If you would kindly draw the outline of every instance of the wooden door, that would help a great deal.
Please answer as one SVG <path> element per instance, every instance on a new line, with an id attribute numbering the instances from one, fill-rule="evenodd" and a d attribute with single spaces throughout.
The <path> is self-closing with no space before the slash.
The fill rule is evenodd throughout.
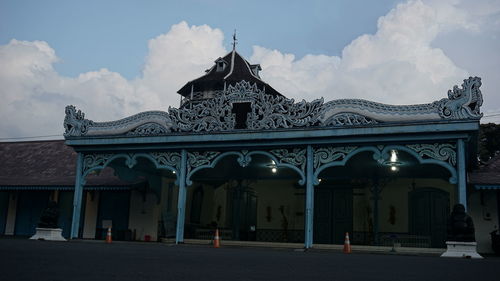
<path id="1" fill-rule="evenodd" d="M 345 232 L 352 232 L 352 215 L 353 211 L 352 196 L 352 189 L 348 188 L 319 188 L 315 190 L 314 215 L 314 238 L 312 242 L 322 244 L 343 244 L 344 242 Z"/>
<path id="2" fill-rule="evenodd" d="M 96 231 L 96 239 L 104 239 L 106 234 L 106 229 L 103 228 L 103 221 L 112 221 L 112 235 L 114 240 L 124 240 L 126 237 L 126 232 L 128 231 L 130 196 L 130 191 L 101 191 L 99 198 L 99 204 L 98 217 Z"/>
<path id="3" fill-rule="evenodd" d="M 332 239 L 334 244 L 344 244 L 345 233 L 348 232 L 352 235 L 353 221 L 352 216 L 353 210 L 353 203 L 352 201 L 353 195 L 352 189 L 333 189 L 333 235 Z"/>
<path id="4" fill-rule="evenodd" d="M 58 205 L 59 213 L 58 223 L 58 227 L 62 229 L 62 236 L 68 238 L 70 235 L 70 233 L 72 222 L 74 192 L 70 191 L 59 191 Z M 83 200 L 83 207 L 85 204 L 85 200 Z M 84 210 L 81 215 L 83 218 Z M 80 224 L 80 227 L 83 227 L 83 224 Z"/>
<path id="5" fill-rule="evenodd" d="M 409 195 L 409 211 L 410 217 L 409 219 L 410 233 L 415 235 L 426 236 L 430 238 L 432 247 L 445 247 L 446 235 L 446 226 L 450 210 L 449 205 L 449 193 L 435 188 L 426 188 L 412 191 Z"/>

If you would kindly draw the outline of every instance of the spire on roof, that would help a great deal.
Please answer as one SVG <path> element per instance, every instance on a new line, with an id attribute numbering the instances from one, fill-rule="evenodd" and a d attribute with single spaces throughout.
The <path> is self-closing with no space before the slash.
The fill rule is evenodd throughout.
<path id="1" fill-rule="evenodd" d="M 236 34 L 236 30 L 235 28 L 233 35 L 233 52 L 235 49 L 235 47 L 237 43 Z"/>
<path id="2" fill-rule="evenodd" d="M 250 83 L 251 85 L 256 84 L 259 90 L 265 91 L 266 94 L 274 96 L 283 96 L 260 78 L 259 73 L 262 69 L 259 64 L 251 64 L 247 61 L 235 50 L 237 42 L 235 30 L 233 37 L 233 50 L 224 56 L 215 60 L 215 65 L 210 68 L 203 76 L 188 82 L 177 92 L 183 97 L 183 104 L 193 101 L 197 102 L 206 99 L 213 98 L 217 95 L 221 94 L 220 92 L 225 90 L 230 86 L 234 86 L 243 80 Z"/>

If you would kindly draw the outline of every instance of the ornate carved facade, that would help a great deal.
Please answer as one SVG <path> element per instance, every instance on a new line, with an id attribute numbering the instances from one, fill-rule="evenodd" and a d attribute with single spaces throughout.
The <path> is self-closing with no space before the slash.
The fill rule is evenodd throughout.
<path id="1" fill-rule="evenodd" d="M 183 98 L 180 108 L 171 107 L 166 111 L 149 111 L 111 122 L 98 122 L 86 119 L 84 114 L 71 105 L 67 107 L 64 125 L 67 144 L 74 147 L 79 154 L 80 163 L 75 188 L 75 202 L 79 202 L 86 175 L 111 165 L 120 173 L 135 173 L 143 177 L 159 175 L 178 189 L 175 241 L 182 242 L 185 236 L 184 227 L 186 221 L 191 222 L 188 237 L 202 236 L 207 224 L 218 223 L 234 239 L 251 239 L 248 229 L 257 229 L 257 237 L 272 237 L 284 242 L 293 236 L 302 241 L 307 248 L 311 247 L 315 238 L 328 244 L 337 242 L 312 234 L 325 229 L 315 229 L 315 212 L 331 212 L 316 208 L 334 208 L 333 204 L 356 204 L 357 217 L 350 213 L 357 241 L 372 241 L 365 243 L 379 244 L 381 240 L 379 228 L 379 201 L 383 200 L 407 210 L 412 198 L 431 196 L 416 194 L 415 179 L 420 183 L 437 182 L 447 195 L 442 198 L 466 203 L 466 171 L 472 160 L 474 142 L 470 139 L 477 132 L 482 102 L 481 79 L 476 77 L 467 78 L 460 88 L 456 86 L 448 92 L 448 97 L 431 103 L 414 105 L 390 105 L 358 99 L 341 99 L 326 102 L 322 99 L 297 102 L 284 96 L 260 79 L 258 65 L 251 65 L 234 51 L 219 60 L 204 76 L 189 82 L 178 92 Z M 261 216 L 255 223 L 250 217 L 243 220 L 249 225 L 241 225 L 233 218 L 242 212 L 242 208 L 260 208 L 252 211 Z M 279 201 L 286 197 L 288 205 L 278 206 L 280 223 L 273 222 L 271 201 Z M 252 200 L 259 200 L 257 195 L 275 192 L 280 189 L 285 191 L 270 199 L 262 195 L 269 206 L 253 205 Z M 415 235 L 408 215 L 405 222 L 394 223 L 404 235 Z M 78 206 L 75 206 L 72 234 L 76 238 L 79 220 Z M 212 204 L 207 207 L 202 194 L 212 194 Z M 429 238 L 426 245 L 439 245 L 442 241 Z M 223 208 L 233 208 L 224 215 Z M 400 169 L 399 175 L 391 172 Z M 347 198 L 340 203 L 337 198 Z M 189 219 L 185 214 L 189 207 Z"/>
<path id="2" fill-rule="evenodd" d="M 95 122 L 84 118 L 85 114 L 71 105 L 66 107 L 66 115 L 64 123 L 66 137 L 127 135 L 136 136 L 166 135 L 174 133 L 226 132 L 235 130 L 236 118 L 233 109 L 234 104 L 241 103 L 248 103 L 251 107 L 246 117 L 244 130 L 269 130 L 310 127 L 320 128 L 331 127 L 366 126 L 380 123 L 408 121 L 433 121 L 470 119 L 475 120 L 481 118 L 480 107 L 483 101 L 480 89 L 481 81 L 480 77 L 471 77 L 463 81 L 462 88 L 455 87 L 448 92 L 448 97 L 432 103 L 417 105 L 389 105 L 357 99 L 346 99 L 336 100 L 325 103 L 320 99 L 309 102 L 305 101 L 296 102 L 283 96 L 267 95 L 264 90 L 259 90 L 256 85 L 246 81 L 239 81 L 235 86 L 229 85 L 227 90 L 218 92 L 215 98 L 203 100 L 188 107 L 178 108 L 169 108 L 168 112 L 151 111 L 142 113 L 113 122 Z"/>

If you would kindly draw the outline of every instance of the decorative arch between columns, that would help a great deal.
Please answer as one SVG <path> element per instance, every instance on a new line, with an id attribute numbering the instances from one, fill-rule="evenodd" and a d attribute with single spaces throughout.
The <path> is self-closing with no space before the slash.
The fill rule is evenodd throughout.
<path id="1" fill-rule="evenodd" d="M 176 184 L 180 184 L 182 165 L 182 153 L 169 151 L 167 152 L 131 153 L 78 153 L 77 162 L 75 187 L 74 191 L 73 210 L 71 232 L 71 238 L 77 238 L 81 213 L 81 209 L 83 192 L 83 187 L 86 183 L 86 178 L 91 172 L 104 169 L 110 165 L 110 163 L 117 159 L 124 159 L 127 167 L 132 168 L 138 163 L 138 159 L 143 158 L 148 160 L 154 164 L 155 168 L 173 171 L 176 175 Z"/>
<path id="2" fill-rule="evenodd" d="M 458 184 L 459 192 L 459 202 L 464 203 L 465 199 L 464 152 L 463 140 L 459 140 L 455 143 L 436 143 L 384 145 L 349 146 L 316 146 L 308 145 L 303 147 L 293 148 L 246 150 L 194 151 L 188 151 L 184 149 L 176 151 L 159 151 L 132 153 L 78 153 L 73 218 L 71 233 L 72 238 L 77 238 L 80 216 L 83 186 L 87 175 L 93 171 L 103 169 L 116 159 L 124 159 L 127 167 L 132 168 L 138 163 L 138 159 L 142 158 L 147 159 L 154 164 L 155 168 L 173 171 L 176 175 L 176 183 L 179 187 L 178 212 L 176 239 L 177 243 L 183 243 L 186 196 L 186 186 L 192 185 L 192 176 L 199 170 L 215 167 L 219 161 L 228 156 L 236 156 L 239 165 L 245 167 L 250 164 L 254 155 L 264 155 L 274 161 L 277 167 L 286 167 L 295 171 L 300 176 L 299 185 L 306 185 L 305 247 L 310 248 L 313 244 L 313 232 L 314 186 L 319 184 L 318 176 L 324 170 L 330 167 L 343 166 L 354 156 L 363 152 L 372 152 L 374 160 L 382 163 L 389 159 L 391 149 L 404 151 L 413 156 L 421 164 L 435 164 L 443 167 L 450 172 L 449 183 Z"/>
<path id="3" fill-rule="evenodd" d="M 314 185 L 319 185 L 319 174 L 324 170 L 330 167 L 343 166 L 354 156 L 363 152 L 373 152 L 373 159 L 379 163 L 383 163 L 390 159 L 390 151 L 395 150 L 404 151 L 413 156 L 421 164 L 433 164 L 441 166 L 448 170 L 450 173 L 449 183 L 453 184 L 457 184 L 457 145 L 450 143 L 436 143 L 432 144 L 417 144 L 395 145 L 361 146 L 330 146 L 313 148 L 314 152 Z"/>
<path id="4" fill-rule="evenodd" d="M 113 161 L 117 159 L 124 159 L 127 167 L 132 169 L 138 162 L 138 158 L 143 158 L 148 160 L 155 165 L 155 169 L 163 169 L 172 171 L 177 175 L 180 173 L 181 153 L 177 152 L 151 152 L 149 153 L 119 153 L 115 154 L 111 153 L 106 153 L 84 154 L 83 158 L 82 179 L 82 183 L 85 184 L 85 179 L 87 175 L 93 171 L 105 169 Z"/>
<path id="5" fill-rule="evenodd" d="M 263 155 L 268 157 L 273 160 L 277 167 L 286 167 L 295 171 L 300 177 L 299 184 L 304 185 L 306 181 L 305 171 L 306 161 L 306 148 L 296 148 L 294 149 L 278 149 L 266 151 L 264 150 L 257 150 L 253 151 L 245 150 L 220 152 L 216 151 L 198 152 L 188 152 L 187 167 L 187 172 L 186 183 L 188 186 L 192 185 L 191 177 L 199 170 L 215 167 L 219 161 L 230 155 L 237 156 L 237 162 L 242 167 L 246 167 L 251 163 L 253 155 Z"/>

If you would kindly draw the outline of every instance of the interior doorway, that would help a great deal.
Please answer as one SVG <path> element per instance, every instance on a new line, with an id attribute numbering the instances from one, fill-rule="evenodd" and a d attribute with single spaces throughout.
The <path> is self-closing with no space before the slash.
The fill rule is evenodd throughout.
<path id="1" fill-rule="evenodd" d="M 445 247 L 446 236 L 447 234 L 447 221 L 450 210 L 450 197 L 448 192 L 435 188 L 422 188 L 414 190 L 409 193 L 409 221 L 410 233 L 416 235 L 426 236 L 430 237 L 431 245 L 433 247 Z"/>
<path id="2" fill-rule="evenodd" d="M 322 187 L 315 190 L 314 221 L 314 242 L 321 244 L 343 244 L 346 232 L 352 233 L 353 225 L 353 192 L 352 188 L 340 187 Z"/>
<path id="3" fill-rule="evenodd" d="M 229 190 L 228 195 L 228 210 L 233 210 L 228 217 L 228 225 L 232 225 L 233 237 L 234 240 L 251 241 L 256 241 L 257 209 L 257 197 L 255 191 L 250 187 L 242 184 L 241 179 L 236 186 Z"/>

